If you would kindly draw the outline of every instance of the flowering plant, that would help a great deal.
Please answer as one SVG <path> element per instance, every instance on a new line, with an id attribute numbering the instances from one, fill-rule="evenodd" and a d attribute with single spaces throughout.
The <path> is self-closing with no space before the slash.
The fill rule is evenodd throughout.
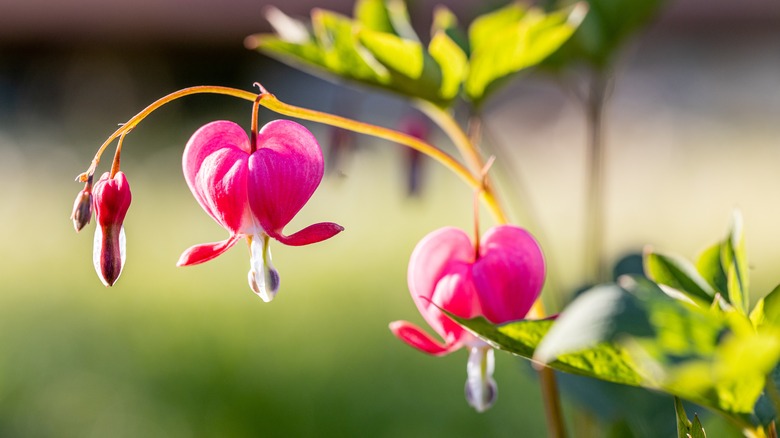
<path id="1" fill-rule="evenodd" d="M 324 175 L 324 159 L 317 140 L 306 128 L 290 120 L 275 120 L 258 129 L 258 108 L 262 106 L 276 113 L 390 140 L 436 160 L 468 184 L 496 222 L 484 235 L 476 224 L 473 242 L 463 231 L 446 226 L 420 240 L 409 261 L 408 286 L 418 310 L 443 342 L 436 340 L 411 322 L 391 322 L 390 331 L 409 345 L 431 355 L 445 355 L 461 348 L 469 349 L 465 399 L 480 413 L 495 403 L 494 348 L 529 359 L 539 371 L 550 436 L 566 436 L 554 369 L 624 385 L 645 387 L 673 395 L 679 436 L 701 436 L 703 429 L 696 416 L 690 421 L 680 400 L 685 399 L 710 408 L 741 427 L 748 436 L 772 436 L 780 399 L 775 379 L 780 361 L 780 319 L 775 289 L 750 308 L 747 261 L 739 215 L 725 239 L 706 250 L 695 264 L 648 249 L 644 255 L 645 274 L 608 281 L 601 246 L 601 125 L 610 63 L 620 42 L 653 13 L 658 1 L 618 2 L 617 10 L 632 10 L 624 16 L 594 0 L 549 12 L 513 4 L 476 18 L 464 33 L 450 10 L 437 9 L 429 45 L 424 46 L 410 24 L 407 11 L 399 1 L 360 0 L 353 19 L 323 10 L 313 11 L 311 26 L 271 9 L 268 16 L 277 33 L 248 37 L 246 45 L 303 68 L 395 92 L 407 98 L 443 130 L 458 151 L 457 157 L 415 135 L 284 103 L 261 86 L 259 93 L 218 86 L 199 86 L 180 90 L 158 100 L 117 129 L 99 149 L 89 168 L 77 178 L 86 185 L 76 198 L 72 218 L 78 231 L 96 215 L 95 264 L 99 277 L 108 287 L 117 281 L 126 257 L 123 222 L 132 198 L 119 159 L 124 137 L 150 113 L 176 99 L 201 92 L 226 95 L 253 102 L 250 134 L 233 121 L 214 121 L 195 131 L 183 151 L 183 176 L 201 208 L 229 233 L 225 241 L 195 245 L 184 252 L 178 262 L 182 267 L 215 259 L 246 236 L 250 249 L 249 287 L 265 302 L 273 299 L 280 285 L 279 274 L 271 263 L 270 241 L 297 247 L 324 241 L 344 230 L 331 222 L 315 223 L 289 235 L 282 231 L 313 195 Z M 480 150 L 479 110 L 508 78 L 535 65 L 559 71 L 584 62 L 590 66 L 589 92 L 584 98 L 591 129 L 587 257 L 594 285 L 551 318 L 539 298 L 546 275 L 551 271 L 535 238 L 525 229 L 510 223 L 499 188 L 490 175 L 490 162 Z M 91 184 L 104 150 L 118 137 L 117 152 L 110 172 Z M 459 125 L 452 108 L 464 103 L 472 112 L 468 132 Z"/>

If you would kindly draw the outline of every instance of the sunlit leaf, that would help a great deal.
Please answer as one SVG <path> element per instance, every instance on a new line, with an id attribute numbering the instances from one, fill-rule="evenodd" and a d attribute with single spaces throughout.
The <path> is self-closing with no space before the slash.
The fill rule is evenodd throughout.
<path id="1" fill-rule="evenodd" d="M 711 302 L 716 293 L 703 277 L 699 274 L 694 265 L 686 260 L 673 256 L 660 253 L 649 250 L 645 253 L 644 257 L 645 271 L 649 278 L 658 283 L 671 287 L 680 291 L 692 298 L 698 299 L 707 302 Z"/>
<path id="2" fill-rule="evenodd" d="M 512 2 L 504 7 L 482 15 L 474 19 L 468 30 L 468 36 L 472 49 L 485 47 L 494 42 L 494 35 L 498 33 L 517 25 L 522 17 L 526 14 L 526 8 L 518 2 Z"/>
<path id="3" fill-rule="evenodd" d="M 257 34 L 246 39 L 246 44 L 282 61 L 317 74 L 323 74 L 354 81 L 380 88 L 410 97 L 422 99 L 444 107 L 457 97 L 467 70 L 466 53 L 444 34 L 434 36 L 429 49 L 422 46 L 409 21 L 408 12 L 403 1 L 362 0 L 355 5 L 355 20 L 323 9 L 313 9 L 311 16 L 312 33 L 308 39 L 285 39 L 281 32 L 277 35 Z M 276 9 L 273 16 L 277 22 L 291 20 Z"/>
<path id="4" fill-rule="evenodd" d="M 547 15 L 537 9 L 524 10 L 520 5 L 514 3 L 493 13 L 480 17 L 474 21 L 469 29 L 470 46 L 471 50 L 469 74 L 463 87 L 469 99 L 478 106 L 500 81 L 515 73 L 538 64 L 555 51 L 572 35 L 584 16 L 584 7 L 574 7 Z"/>
<path id="5" fill-rule="evenodd" d="M 756 328 L 764 324 L 769 324 L 780 327 L 780 285 L 778 285 L 767 295 L 758 301 L 750 314 L 750 318 Z"/>
<path id="6" fill-rule="evenodd" d="M 727 288 L 727 282 L 720 255 L 721 249 L 721 243 L 716 243 L 702 252 L 696 262 L 696 267 L 701 276 L 706 280 L 713 290 L 725 295 Z"/>
<path id="7" fill-rule="evenodd" d="M 721 246 L 721 260 L 727 281 L 728 298 L 732 305 L 743 312 L 747 313 L 749 302 L 749 274 L 742 225 L 741 215 L 737 212 L 735 212 L 732 223 L 732 227 L 729 234 Z"/>
<path id="8" fill-rule="evenodd" d="M 367 29 L 379 32 L 394 33 L 392 22 L 384 0 L 357 0 L 355 4 L 354 11 L 355 20 Z"/>
<path id="9" fill-rule="evenodd" d="M 436 33 L 430 43 L 428 50 L 430 54 L 440 67 L 441 75 L 441 82 L 439 94 L 442 98 L 447 100 L 455 98 L 460 90 L 460 86 L 468 71 L 468 60 L 462 48 L 454 41 L 450 37 L 448 33 L 441 31 Z"/>
<path id="10" fill-rule="evenodd" d="M 435 35 L 440 32 L 444 32 L 448 37 L 460 47 L 464 54 L 468 55 L 470 52 L 468 37 L 464 31 L 458 26 L 458 22 L 456 16 L 445 6 L 439 5 L 435 7 L 433 21 L 431 29 L 431 34 L 435 39 Z"/>
<path id="11" fill-rule="evenodd" d="M 646 279 L 622 279 L 621 286 L 600 286 L 580 295 L 556 320 L 521 321 L 495 326 L 483 318 L 465 319 L 452 317 L 494 347 L 537 361 L 546 362 L 554 369 L 623 384 L 642 386 L 666 392 L 722 412 L 742 424 L 758 423 L 759 419 L 753 408 L 766 405 L 763 394 L 766 375 L 776 366 L 780 357 L 780 329 L 756 331 L 744 315 L 738 312 L 705 309 L 668 297 L 655 285 Z"/>
<path id="12" fill-rule="evenodd" d="M 548 365 L 555 369 L 576 374 L 593 377 L 612 382 L 635 386 L 641 385 L 642 380 L 626 351 L 614 345 L 604 343 L 585 351 L 562 355 Z M 496 348 L 531 359 L 537 346 L 552 324 L 553 320 L 524 320 L 496 326 L 481 317 L 470 319 L 464 319 L 448 314 L 455 320 L 484 339 Z"/>
<path id="13" fill-rule="evenodd" d="M 357 43 L 357 37 L 354 30 L 352 21 L 348 18 L 332 12 L 316 8 L 312 13 L 312 23 L 315 35 L 322 51 L 322 60 L 325 67 L 332 71 L 348 75 L 354 78 L 369 81 L 386 82 L 387 73 L 373 63 L 369 64 L 370 58 L 366 58 L 359 50 Z"/>
<path id="14" fill-rule="evenodd" d="M 404 0 L 386 0 L 386 5 L 388 13 L 394 29 L 394 33 L 400 37 L 409 40 L 420 41 L 418 36 L 411 25 L 409 14 Z"/>

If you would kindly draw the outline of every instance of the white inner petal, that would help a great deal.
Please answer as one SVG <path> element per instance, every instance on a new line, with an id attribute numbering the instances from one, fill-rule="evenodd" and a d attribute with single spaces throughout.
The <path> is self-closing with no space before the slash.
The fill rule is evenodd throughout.
<path id="1" fill-rule="evenodd" d="M 248 274 L 248 281 L 251 289 L 265 302 L 270 302 L 275 296 L 279 287 L 279 277 L 271 262 L 271 257 L 269 241 L 269 237 L 264 234 L 256 234 L 249 236 L 250 244 L 250 270 Z"/>
<path id="2" fill-rule="evenodd" d="M 108 282 L 103 275 L 102 269 L 100 263 L 104 236 L 102 227 L 98 225 L 96 228 L 93 244 L 93 264 L 97 274 L 102 283 L 106 286 L 110 286 Z M 123 269 L 126 261 L 126 236 L 124 226 L 120 227 L 119 242 L 119 248 L 121 264 L 120 274 Z"/>
<path id="3" fill-rule="evenodd" d="M 105 279 L 102 273 L 102 270 L 100 266 L 101 251 L 102 247 L 103 235 L 102 227 L 98 225 L 95 232 L 93 244 L 93 264 L 95 268 L 97 274 L 99 278 L 104 285 L 108 287 L 108 283 Z"/>
<path id="4" fill-rule="evenodd" d="M 467 379 L 465 391 L 467 400 L 471 406 L 475 408 L 478 412 L 483 412 L 492 406 L 496 399 L 497 395 L 497 386 L 492 376 L 494 371 L 494 352 L 492 348 L 485 346 L 481 347 L 471 347 L 467 367 Z"/>

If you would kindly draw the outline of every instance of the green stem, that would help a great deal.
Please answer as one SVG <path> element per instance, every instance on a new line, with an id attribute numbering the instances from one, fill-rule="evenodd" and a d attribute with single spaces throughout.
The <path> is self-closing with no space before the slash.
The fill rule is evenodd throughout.
<path id="1" fill-rule="evenodd" d="M 555 438 L 565 438 L 567 435 L 556 377 L 552 368 L 546 367 L 539 368 L 537 372 L 539 377 L 545 413 L 546 423 L 549 436 Z M 478 147 L 481 143 L 483 131 L 482 119 L 477 115 L 470 117 L 468 128 L 469 132 L 464 136 L 467 140 L 470 146 L 470 150 L 475 151 L 478 157 Z M 540 297 L 534 304 L 529 314 L 533 318 L 542 318 L 546 315 L 543 303 Z M 487 173 L 483 176 L 486 180 L 484 188 L 492 190 L 492 184 L 487 181 Z"/>
<path id="2" fill-rule="evenodd" d="M 607 79 L 606 74 L 597 71 L 591 79 L 590 90 L 586 103 L 586 112 L 588 135 L 588 150 L 587 185 L 585 235 L 585 247 L 586 279 L 589 283 L 594 284 L 609 281 L 604 252 L 604 165 L 606 160 L 603 139 L 603 119 L 606 96 Z"/>
<path id="3" fill-rule="evenodd" d="M 261 90 L 259 104 L 277 113 L 338 127 L 399 143 L 417 150 L 439 162 L 452 171 L 472 187 L 479 190 L 483 185 L 483 181 L 452 157 L 434 146 L 414 137 L 389 129 L 317 111 L 291 105 L 281 102 L 273 94 Z M 215 94 L 226 95 L 253 102 L 258 98 L 258 94 L 240 89 L 218 86 L 196 86 L 173 92 L 154 102 L 130 119 L 109 136 L 96 153 L 88 169 L 77 177 L 78 181 L 86 182 L 88 178 L 93 175 L 103 153 L 110 143 L 118 137 L 129 132 L 151 113 L 170 102 L 186 96 L 197 94 Z M 492 192 L 483 190 L 481 198 L 499 222 L 507 222 L 503 210 Z"/>
<path id="4" fill-rule="evenodd" d="M 453 117 L 451 113 L 432 103 L 422 100 L 416 100 L 414 103 L 416 107 L 437 124 L 450 139 L 453 143 L 460 154 L 468 164 L 474 175 L 478 175 L 482 179 L 482 171 L 485 164 L 479 152 L 478 146 L 479 142 L 474 140 L 464 131 Z M 501 224 L 507 224 L 509 221 L 504 209 L 500 205 L 492 183 L 489 177 L 485 176 L 483 185 L 481 189 L 483 194 L 495 200 L 497 205 L 493 212 L 497 222 Z"/>

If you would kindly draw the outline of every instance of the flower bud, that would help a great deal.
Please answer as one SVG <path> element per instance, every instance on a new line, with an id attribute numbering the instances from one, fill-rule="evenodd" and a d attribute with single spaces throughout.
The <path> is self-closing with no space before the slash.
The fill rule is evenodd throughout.
<path id="1" fill-rule="evenodd" d="M 91 221 L 93 206 L 93 198 L 91 190 L 91 185 L 88 183 L 83 190 L 79 192 L 75 200 L 73 210 L 71 216 L 76 232 L 78 232 Z"/>
<path id="2" fill-rule="evenodd" d="M 93 250 L 93 263 L 100 279 L 107 286 L 113 285 L 120 275 L 126 259 L 126 242 L 123 223 L 132 198 L 128 182 L 123 172 L 117 172 L 112 179 L 108 173 L 103 174 L 94 187 L 93 192 L 94 206 L 97 224 Z"/>

